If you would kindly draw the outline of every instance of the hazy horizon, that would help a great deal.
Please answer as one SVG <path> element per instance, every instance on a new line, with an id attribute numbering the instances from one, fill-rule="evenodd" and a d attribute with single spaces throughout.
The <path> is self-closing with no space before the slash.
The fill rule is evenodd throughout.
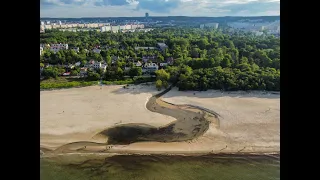
<path id="1" fill-rule="evenodd" d="M 237 16 L 280 16 L 280 0 L 40 0 L 40 16 L 49 18 L 73 18 L 96 17 L 143 17 L 147 11 L 150 16 L 177 16 L 214 17 Z"/>
<path id="2" fill-rule="evenodd" d="M 251 17 L 280 17 L 280 15 L 267 15 L 265 16 L 149 16 L 150 18 L 167 17 L 185 17 L 206 18 L 215 18 L 232 17 L 244 17 L 242 18 Z M 73 19 L 90 18 L 142 18 L 146 16 L 123 16 L 105 17 L 92 16 L 92 17 L 61 17 L 41 17 L 39 18 L 44 18 L 61 19 Z"/>

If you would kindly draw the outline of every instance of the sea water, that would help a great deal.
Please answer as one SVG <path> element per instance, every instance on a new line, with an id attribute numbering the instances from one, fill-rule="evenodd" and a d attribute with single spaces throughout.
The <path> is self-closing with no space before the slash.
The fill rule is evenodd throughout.
<path id="1" fill-rule="evenodd" d="M 236 156 L 232 155 L 214 156 L 209 155 L 199 156 L 194 156 L 144 155 L 119 155 L 105 158 L 99 157 L 92 157 L 75 162 L 61 163 L 65 157 L 54 158 L 40 158 L 40 179 L 44 180 L 104 180 L 190 180 L 274 180 L 280 179 L 280 158 L 269 156 Z"/>

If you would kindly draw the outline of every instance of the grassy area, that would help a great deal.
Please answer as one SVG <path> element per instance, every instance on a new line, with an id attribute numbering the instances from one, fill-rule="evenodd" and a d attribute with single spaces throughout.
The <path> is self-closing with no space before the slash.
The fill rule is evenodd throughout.
<path id="1" fill-rule="evenodd" d="M 82 79 L 74 78 L 66 78 L 60 77 L 56 79 L 54 79 L 52 78 L 40 81 L 40 88 L 41 90 L 48 89 L 55 89 L 66 88 L 79 87 L 83 87 L 87 86 L 96 85 L 98 84 L 98 81 L 86 81 Z"/>
<path id="2" fill-rule="evenodd" d="M 123 85 L 128 84 L 132 84 L 135 82 L 131 79 L 126 79 L 128 80 L 116 81 L 102 81 L 102 84 L 109 85 Z"/>
<path id="3" fill-rule="evenodd" d="M 112 81 L 102 81 L 103 84 L 108 85 L 117 85 L 134 84 L 138 84 L 142 83 L 151 82 L 155 81 L 155 78 L 153 77 L 136 77 L 132 79 L 129 78 L 124 80 Z"/>
<path id="4" fill-rule="evenodd" d="M 40 90 L 53 89 L 67 88 L 78 87 L 82 87 L 94 85 L 98 85 L 98 82 L 100 81 L 88 81 L 84 79 L 78 78 L 70 78 L 60 77 L 56 79 L 52 78 L 43 80 L 40 81 Z M 155 81 L 155 78 L 151 77 L 136 77 L 133 79 L 128 79 L 116 81 L 102 81 L 102 84 L 109 85 L 117 85 L 134 84 L 138 84 L 142 83 Z"/>

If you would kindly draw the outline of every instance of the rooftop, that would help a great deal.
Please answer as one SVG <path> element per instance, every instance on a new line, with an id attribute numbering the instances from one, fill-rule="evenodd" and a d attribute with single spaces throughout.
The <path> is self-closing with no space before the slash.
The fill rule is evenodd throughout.
<path id="1" fill-rule="evenodd" d="M 157 42 L 158 46 L 163 47 L 169 47 L 164 43 L 158 43 Z"/>

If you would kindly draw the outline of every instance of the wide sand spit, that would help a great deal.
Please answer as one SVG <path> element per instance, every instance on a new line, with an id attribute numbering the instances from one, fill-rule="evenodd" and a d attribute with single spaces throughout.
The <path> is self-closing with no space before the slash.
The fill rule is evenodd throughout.
<path id="1" fill-rule="evenodd" d="M 228 153 L 233 154 L 237 153 L 270 154 L 280 152 L 280 93 L 256 91 L 252 92 L 223 92 L 215 90 L 210 90 L 201 92 L 193 91 L 186 91 L 182 92 L 174 88 L 159 97 L 154 95 L 159 94 L 154 85 L 131 85 L 127 88 L 120 86 L 97 86 L 47 91 L 40 91 L 41 106 L 40 121 L 40 153 L 51 154 L 82 153 L 112 153 L 164 154 L 177 154 Z"/>

